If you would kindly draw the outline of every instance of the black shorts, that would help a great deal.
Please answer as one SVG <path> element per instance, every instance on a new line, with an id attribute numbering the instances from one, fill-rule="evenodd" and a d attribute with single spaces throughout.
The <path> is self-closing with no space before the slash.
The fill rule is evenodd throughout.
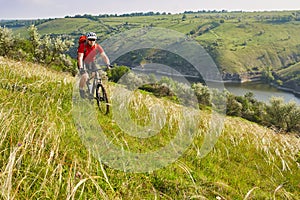
<path id="1" fill-rule="evenodd" d="M 97 63 L 93 62 L 88 63 L 84 62 L 84 69 L 88 71 L 95 71 L 97 69 L 96 64 Z"/>

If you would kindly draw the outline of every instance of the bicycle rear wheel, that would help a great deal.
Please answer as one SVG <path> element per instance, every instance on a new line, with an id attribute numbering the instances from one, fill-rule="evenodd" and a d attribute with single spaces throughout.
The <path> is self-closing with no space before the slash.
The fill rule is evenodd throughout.
<path id="1" fill-rule="evenodd" d="M 107 94 L 105 89 L 103 85 L 101 84 L 97 84 L 96 93 L 96 98 L 98 107 L 100 111 L 104 114 L 108 114 L 109 112 L 109 106 Z"/>

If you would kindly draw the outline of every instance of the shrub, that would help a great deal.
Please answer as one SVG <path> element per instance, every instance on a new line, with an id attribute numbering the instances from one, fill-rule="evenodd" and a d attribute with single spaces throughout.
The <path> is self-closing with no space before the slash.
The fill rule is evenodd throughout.
<path id="1" fill-rule="evenodd" d="M 9 29 L 4 27 L 5 28 L 0 27 L 0 54 L 1 56 L 5 56 L 9 55 L 10 51 L 12 51 L 15 44 L 15 39 L 13 35 L 12 30 Z"/>
<path id="2" fill-rule="evenodd" d="M 112 68 L 110 71 L 108 71 L 107 75 L 109 79 L 110 80 L 114 82 L 118 82 L 121 77 L 125 74 L 131 70 L 128 67 L 124 66 L 120 66 Z"/>
<path id="3" fill-rule="evenodd" d="M 65 51 L 66 53 L 74 43 L 71 39 L 67 38 L 63 38 L 60 36 L 53 38 L 47 35 L 42 38 L 33 24 L 28 29 L 29 36 L 29 40 L 22 39 L 14 36 L 12 30 L 5 28 L 0 28 L 0 56 L 7 56 L 19 60 L 24 59 L 28 61 L 33 61 L 51 66 L 56 66 L 59 70 L 71 72 L 74 75 L 75 66 L 71 58 L 65 55 Z"/>
<path id="4" fill-rule="evenodd" d="M 192 85 L 192 89 L 193 89 L 196 96 L 199 104 L 207 106 L 210 106 L 211 104 L 211 95 L 208 87 L 203 85 L 200 83 L 196 83 Z"/>
<path id="5" fill-rule="evenodd" d="M 266 108 L 266 121 L 270 123 L 269 125 L 272 125 L 278 128 L 288 132 L 293 131 L 300 131 L 300 109 L 295 102 L 290 102 L 285 104 L 282 98 L 274 97 L 270 99 L 270 106 L 269 104 Z"/>

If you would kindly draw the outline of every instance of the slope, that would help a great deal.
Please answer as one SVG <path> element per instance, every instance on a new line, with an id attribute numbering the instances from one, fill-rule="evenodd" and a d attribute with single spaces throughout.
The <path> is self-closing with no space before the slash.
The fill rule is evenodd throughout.
<path id="1" fill-rule="evenodd" d="M 197 133 L 192 144 L 177 161 L 156 171 L 145 173 L 125 173 L 108 167 L 94 158 L 91 152 L 86 149 L 79 136 L 72 117 L 72 90 L 75 79 L 66 74 L 54 72 L 35 64 L 23 62 L 18 62 L 4 58 L 0 58 L 0 116 L 0 195 L 2 199 L 136 199 L 142 198 L 147 199 L 231 199 L 299 199 L 299 182 L 300 178 L 299 157 L 300 143 L 299 139 L 291 135 L 283 135 L 277 134 L 271 130 L 238 118 L 226 117 L 224 130 L 212 151 L 205 158 L 200 158 L 198 154 L 209 123 L 209 112 L 199 112 L 200 117 Z M 143 141 L 126 135 L 114 120 L 112 115 L 107 116 L 99 116 L 98 121 L 105 132 L 110 133 L 116 145 L 123 146 L 126 150 L 139 151 L 146 151 L 152 148 L 153 143 L 156 149 L 168 143 L 169 137 L 162 135 Z M 166 105 L 176 113 L 180 106 L 163 99 L 157 99 L 146 93 L 137 92 L 137 100 L 131 110 L 137 110 L 132 117 L 139 117 L 147 114 L 147 101 L 163 106 Z M 110 95 L 116 86 L 108 83 Z M 172 132 L 163 132 L 172 136 Z"/>
<path id="2" fill-rule="evenodd" d="M 76 40 L 80 34 L 86 33 L 88 31 L 94 31 L 98 34 L 101 41 L 115 34 L 134 28 L 141 28 L 149 26 L 154 27 L 160 27 L 175 30 L 185 34 L 189 37 L 193 38 L 201 44 L 207 50 L 224 73 L 235 73 L 260 72 L 271 66 L 275 72 L 281 69 L 286 68 L 300 61 L 299 52 L 299 47 L 300 39 L 298 35 L 300 27 L 299 11 L 276 11 L 266 12 L 248 12 L 196 13 L 165 15 L 141 16 L 108 17 L 76 18 L 78 17 L 55 19 L 47 21 L 38 25 L 38 29 L 41 34 L 59 35 L 60 34 L 72 36 Z M 13 30 L 25 36 L 25 28 Z M 284 82 L 286 77 L 283 77 Z"/>

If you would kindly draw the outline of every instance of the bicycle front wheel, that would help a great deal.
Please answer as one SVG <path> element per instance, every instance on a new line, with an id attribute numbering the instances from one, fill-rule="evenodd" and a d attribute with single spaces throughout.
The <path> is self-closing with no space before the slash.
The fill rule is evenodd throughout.
<path id="1" fill-rule="evenodd" d="M 107 94 L 105 89 L 103 85 L 101 84 L 97 84 L 96 93 L 96 98 L 98 107 L 100 111 L 104 114 L 108 114 L 109 112 L 109 104 Z"/>

